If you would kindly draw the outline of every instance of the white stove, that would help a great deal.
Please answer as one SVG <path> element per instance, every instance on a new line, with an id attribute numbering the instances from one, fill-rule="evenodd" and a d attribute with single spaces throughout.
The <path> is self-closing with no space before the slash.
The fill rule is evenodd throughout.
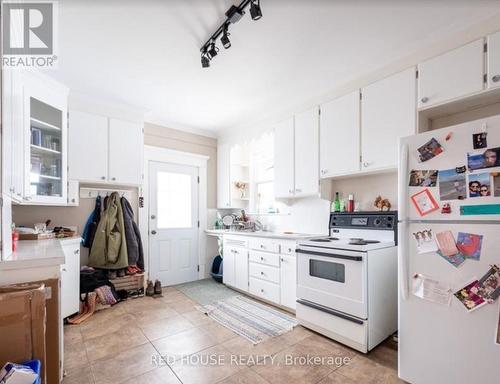
<path id="1" fill-rule="evenodd" d="M 330 236 L 308 239 L 299 242 L 297 249 L 297 318 L 301 324 L 363 352 L 367 352 L 397 330 L 397 249 L 396 244 L 397 212 L 357 212 L 355 213 L 332 213 L 330 217 Z"/>

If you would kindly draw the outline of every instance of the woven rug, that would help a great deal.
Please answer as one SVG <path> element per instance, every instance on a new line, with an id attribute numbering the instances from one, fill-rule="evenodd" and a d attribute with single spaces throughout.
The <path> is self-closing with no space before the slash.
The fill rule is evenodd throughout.
<path id="1" fill-rule="evenodd" d="M 222 284 L 217 282 L 210 278 L 177 285 L 175 287 L 196 302 L 204 306 L 210 304 L 232 297 L 240 295 L 238 291 L 233 290 Z"/>
<path id="2" fill-rule="evenodd" d="M 234 296 L 199 308 L 211 318 L 224 326 L 255 344 L 257 344 L 270 338 L 281 335 L 292 330 L 298 324 L 295 318 L 264 304 L 243 296 Z"/>

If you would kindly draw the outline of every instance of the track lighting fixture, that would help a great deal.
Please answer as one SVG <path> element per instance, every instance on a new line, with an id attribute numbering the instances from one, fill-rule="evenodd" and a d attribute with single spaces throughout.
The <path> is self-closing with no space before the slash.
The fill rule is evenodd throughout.
<path id="1" fill-rule="evenodd" d="M 229 21 L 233 24 L 237 22 L 242 18 L 245 13 L 243 9 L 234 5 L 233 4 L 225 14 Z"/>
<path id="2" fill-rule="evenodd" d="M 203 68 L 208 68 L 210 65 L 210 59 L 208 58 L 206 53 L 202 53 L 201 58 L 201 63 Z"/>
<path id="3" fill-rule="evenodd" d="M 213 42 L 210 44 L 207 52 L 210 59 L 214 58 L 217 54 L 219 49 L 215 46 L 215 42 L 211 41 Z"/>
<path id="4" fill-rule="evenodd" d="M 225 14 L 227 18 L 218 28 L 210 38 L 202 47 L 200 50 L 202 53 L 201 57 L 202 67 L 205 68 L 210 66 L 210 60 L 217 55 L 218 49 L 215 45 L 215 40 L 220 37 L 221 42 L 224 48 L 227 49 L 231 47 L 231 42 L 228 36 L 230 35 L 228 31 L 229 25 L 237 22 L 242 18 L 245 13 L 245 8 L 250 5 L 250 15 L 253 20 L 259 20 L 262 16 L 262 11 L 260 5 L 260 0 L 243 0 L 238 6 L 232 5 Z"/>
<path id="5" fill-rule="evenodd" d="M 231 43 L 229 37 L 228 26 L 226 25 L 224 29 L 223 35 L 221 38 L 221 42 L 224 48 L 227 49 L 231 47 Z"/>
<path id="6" fill-rule="evenodd" d="M 251 0 L 250 3 L 250 14 L 252 19 L 255 20 L 259 20 L 262 16 L 262 12 L 260 6 L 260 0 Z"/>

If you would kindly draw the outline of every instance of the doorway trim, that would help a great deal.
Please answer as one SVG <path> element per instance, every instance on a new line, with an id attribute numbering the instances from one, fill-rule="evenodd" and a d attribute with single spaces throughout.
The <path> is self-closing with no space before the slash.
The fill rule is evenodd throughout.
<path id="1" fill-rule="evenodd" d="M 198 279 L 204 278 L 206 267 L 206 256 L 204 250 L 206 250 L 206 237 L 203 230 L 207 227 L 207 168 L 208 156 L 179 151 L 166 148 L 148 145 L 144 145 L 143 183 L 139 191 L 139 199 L 143 199 L 144 206 L 139 208 L 139 225 L 144 251 L 148 277 L 151 270 L 150 254 L 149 249 L 149 237 L 150 233 L 149 222 L 149 218 L 150 214 L 149 209 L 149 165 L 150 161 L 192 166 L 197 167 L 199 171 L 198 198 L 198 215 L 200 224 L 198 230 L 198 262 L 199 268 L 198 275 Z"/>

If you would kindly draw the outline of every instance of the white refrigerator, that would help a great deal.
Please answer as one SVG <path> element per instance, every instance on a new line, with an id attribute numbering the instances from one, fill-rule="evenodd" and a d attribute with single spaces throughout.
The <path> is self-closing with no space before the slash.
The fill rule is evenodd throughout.
<path id="1" fill-rule="evenodd" d="M 465 307 L 452 293 L 449 306 L 432 302 L 414 295 L 412 287 L 416 273 L 435 279 L 454 292 L 465 286 L 470 281 L 483 276 L 493 264 L 500 265 L 500 214 L 496 213 L 495 204 L 500 204 L 500 177 L 494 178 L 494 172 L 500 172 L 500 159 L 493 164 L 495 150 L 500 147 L 500 116 L 494 116 L 401 139 L 399 162 L 399 249 L 399 376 L 405 381 L 416 384 L 500 383 L 500 345 L 497 336 L 499 324 L 499 299 L 470 312 Z M 418 253 L 417 244 L 414 234 L 429 229 L 435 234 L 450 230 L 456 240 L 459 232 L 483 235 L 479 260 L 467 259 L 457 268 L 435 252 Z M 435 187 L 431 176 L 423 181 L 413 178 L 410 186 L 410 175 L 412 170 L 454 170 L 439 173 Z M 479 188 L 488 186 L 486 173 L 490 176 L 489 195 L 484 187 L 483 195 L 470 197 L 469 181 L 482 181 Z M 426 198 L 424 203 L 418 198 L 420 213 L 411 197 L 427 189 L 436 203 Z M 469 158 L 473 168 L 482 167 L 486 168 L 463 171 L 460 167 L 468 166 Z M 442 148 L 431 142 L 421 153 L 417 150 L 430 142 L 433 137 Z M 443 204 L 449 204 L 450 213 L 442 213 Z M 473 139 L 478 141 L 477 145 L 486 147 L 474 149 Z M 477 195 L 477 182 L 472 195 Z M 466 185 L 465 195 L 463 189 L 464 177 Z M 496 149 L 485 154 L 488 148 Z M 474 136 L 484 132 L 488 135 Z M 436 204 L 438 209 L 431 211 Z"/>

